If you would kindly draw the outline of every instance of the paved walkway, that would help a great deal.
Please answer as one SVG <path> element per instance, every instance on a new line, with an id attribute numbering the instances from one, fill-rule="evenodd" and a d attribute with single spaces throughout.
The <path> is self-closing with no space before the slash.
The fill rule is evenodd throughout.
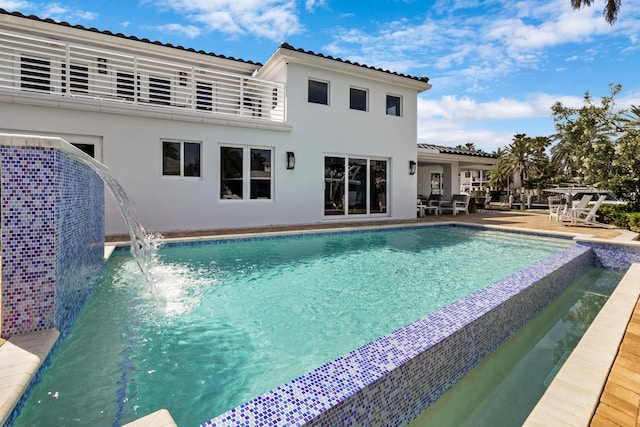
<path id="1" fill-rule="evenodd" d="M 215 236 L 285 231 L 362 227 L 371 226 L 405 224 L 419 224 L 451 221 L 522 229 L 527 230 L 560 233 L 567 233 L 573 235 L 591 236 L 596 238 L 618 240 L 629 240 L 637 235 L 624 230 L 600 228 L 577 225 L 573 226 L 561 224 L 549 219 L 548 214 L 544 213 L 515 212 L 511 211 L 487 211 L 483 213 L 467 215 L 463 214 L 454 215 L 428 215 L 423 218 L 419 218 L 407 220 L 391 220 L 348 222 L 337 221 L 333 222 L 327 221 L 322 223 L 286 226 L 253 227 L 247 228 L 203 230 L 179 232 L 170 232 L 162 233 L 164 238 L 201 238 L 205 236 Z M 107 237 L 107 242 L 120 242 L 129 240 L 129 235 L 120 235 Z"/>

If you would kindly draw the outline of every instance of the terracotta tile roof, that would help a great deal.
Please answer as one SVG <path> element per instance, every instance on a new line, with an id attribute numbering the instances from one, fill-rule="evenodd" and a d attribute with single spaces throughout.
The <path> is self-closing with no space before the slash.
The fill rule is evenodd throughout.
<path id="1" fill-rule="evenodd" d="M 81 25 L 72 25 L 66 22 L 59 22 L 49 18 L 44 19 L 33 15 L 28 16 L 18 12 L 9 12 L 1 8 L 0 9 L 0 15 L 9 15 L 21 18 L 33 20 L 77 29 L 121 38 L 155 45 L 167 47 L 195 53 L 211 56 L 218 58 L 250 64 L 258 66 L 262 66 L 261 63 L 223 55 L 208 52 L 191 48 L 186 48 L 182 46 L 178 46 L 168 43 L 163 43 L 158 41 L 154 41 L 144 38 L 140 38 L 133 36 L 128 36 L 121 33 L 116 33 L 106 30 L 100 30 L 93 27 L 88 28 Z"/>
<path id="2" fill-rule="evenodd" d="M 497 155 L 493 154 L 487 153 L 481 150 L 471 150 L 464 148 L 455 148 L 437 145 L 431 144 L 425 144 L 417 144 L 418 148 L 420 148 L 432 150 L 436 150 L 444 154 L 450 154 L 470 156 L 484 157 L 493 158 L 497 158 Z"/>
<path id="3" fill-rule="evenodd" d="M 429 79 L 428 77 L 421 77 L 404 74 L 383 69 L 354 62 L 348 60 L 344 60 L 340 58 L 335 58 L 332 56 L 296 48 L 286 42 L 280 44 L 280 48 L 294 51 L 322 58 L 333 60 L 339 62 L 373 70 L 389 74 L 407 78 L 425 83 L 428 83 Z"/>
<path id="4" fill-rule="evenodd" d="M 33 15 L 28 16 L 18 12 L 8 12 L 0 7 L 0 14 L 9 15 L 21 18 L 33 20 L 88 31 L 121 38 L 139 42 L 147 43 L 211 56 L 218 58 L 241 62 L 258 66 L 262 66 L 262 63 L 213 53 L 175 45 L 133 36 L 128 36 L 121 33 L 116 33 L 106 30 L 102 30 L 92 27 L 88 28 L 81 25 L 72 25 L 66 22 L 59 22 L 49 18 L 44 19 Z M 429 77 L 418 77 L 390 71 L 346 60 L 301 49 L 297 49 L 285 42 L 280 45 L 281 48 L 329 59 L 339 62 L 382 72 L 423 82 L 428 83 Z"/>

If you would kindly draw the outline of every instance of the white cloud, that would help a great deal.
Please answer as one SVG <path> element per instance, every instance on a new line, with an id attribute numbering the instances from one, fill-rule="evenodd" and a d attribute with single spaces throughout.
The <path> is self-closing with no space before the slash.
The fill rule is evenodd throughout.
<path id="1" fill-rule="evenodd" d="M 210 30 L 217 31 L 230 36 L 254 36 L 258 38 L 266 38 L 275 42 L 280 42 L 284 40 L 290 35 L 302 32 L 302 26 L 297 15 L 296 4 L 294 0 L 160 0 L 155 3 L 160 6 L 186 14 L 190 20 L 203 24 Z"/>
<path id="2" fill-rule="evenodd" d="M 192 39 L 197 37 L 201 34 L 201 30 L 197 26 L 187 25 L 187 26 L 179 24 L 167 24 L 161 26 L 155 27 L 160 31 L 164 33 L 172 33 Z"/>
<path id="3" fill-rule="evenodd" d="M 324 0 L 306 0 L 305 3 L 305 9 L 309 12 L 313 12 L 315 9 L 326 6 L 326 1 Z"/>
<path id="4" fill-rule="evenodd" d="M 632 30 L 621 20 L 621 30 L 612 27 L 604 20 L 600 7 L 588 7 L 574 12 L 569 1 L 547 0 L 543 2 L 534 0 L 510 2 L 495 0 L 483 2 L 476 0 L 441 0 L 418 22 L 419 17 L 377 23 L 374 29 L 362 27 L 337 29 L 332 42 L 322 48 L 329 53 L 351 60 L 412 74 L 423 68 L 433 80 L 438 82 L 438 90 L 473 93 L 492 89 L 503 80 L 522 71 L 556 68 L 548 65 L 557 48 L 573 44 L 586 46 L 599 36 L 612 34 L 633 36 Z M 583 62 L 596 55 L 601 46 L 595 46 L 579 57 Z M 637 26 L 634 35 L 638 34 Z"/>
<path id="5" fill-rule="evenodd" d="M 33 8 L 33 4 L 29 2 L 25 1 L 17 0 L 0 0 L 0 8 L 9 11 L 17 11 L 28 10 Z"/>
<path id="6" fill-rule="evenodd" d="M 469 97 L 443 96 L 437 101 L 423 97 L 418 97 L 418 142 L 449 146 L 453 146 L 473 142 L 477 148 L 490 152 L 500 147 L 504 148 L 511 142 L 514 134 L 522 132 L 534 136 L 542 136 L 536 131 L 530 131 L 527 122 L 531 122 L 530 127 L 538 129 L 541 121 L 546 123 L 549 135 L 554 127 L 551 115 L 551 107 L 557 100 L 568 106 L 582 106 L 582 97 L 565 97 L 541 93 L 532 95 L 525 101 L 507 98 L 484 102 L 479 102 Z M 509 131 L 495 130 L 508 127 Z"/>
<path id="7" fill-rule="evenodd" d="M 36 3 L 18 0 L 0 0 L 0 8 L 10 11 L 19 11 L 27 15 L 32 13 L 41 18 L 49 18 L 58 21 L 63 21 L 73 23 L 80 21 L 84 22 L 97 20 L 98 14 L 94 12 L 72 8 L 60 3 Z"/>

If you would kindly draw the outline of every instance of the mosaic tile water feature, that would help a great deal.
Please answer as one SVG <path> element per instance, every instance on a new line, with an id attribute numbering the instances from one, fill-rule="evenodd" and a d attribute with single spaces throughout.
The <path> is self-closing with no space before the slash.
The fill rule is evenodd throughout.
<path id="1" fill-rule="evenodd" d="M 2 274 L 2 337 L 49 329 L 54 327 L 62 331 L 71 325 L 90 290 L 91 285 L 103 267 L 104 245 L 104 186 L 99 177 L 88 168 L 80 164 L 58 149 L 44 146 L 28 146 L 0 145 L 1 188 Z"/>

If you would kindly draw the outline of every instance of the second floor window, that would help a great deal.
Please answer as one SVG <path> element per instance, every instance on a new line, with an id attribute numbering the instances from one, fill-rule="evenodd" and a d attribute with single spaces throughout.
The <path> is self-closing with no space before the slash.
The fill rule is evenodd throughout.
<path id="1" fill-rule="evenodd" d="M 393 116 L 401 116 L 401 98 L 398 96 L 390 95 L 386 95 L 386 114 Z"/>
<path id="2" fill-rule="evenodd" d="M 329 86 L 327 82 L 323 82 L 309 79 L 308 84 L 308 103 L 314 103 L 328 105 L 328 90 Z"/>
<path id="3" fill-rule="evenodd" d="M 367 91 L 362 89 L 354 88 L 350 88 L 350 109 L 363 111 L 367 111 Z"/>

